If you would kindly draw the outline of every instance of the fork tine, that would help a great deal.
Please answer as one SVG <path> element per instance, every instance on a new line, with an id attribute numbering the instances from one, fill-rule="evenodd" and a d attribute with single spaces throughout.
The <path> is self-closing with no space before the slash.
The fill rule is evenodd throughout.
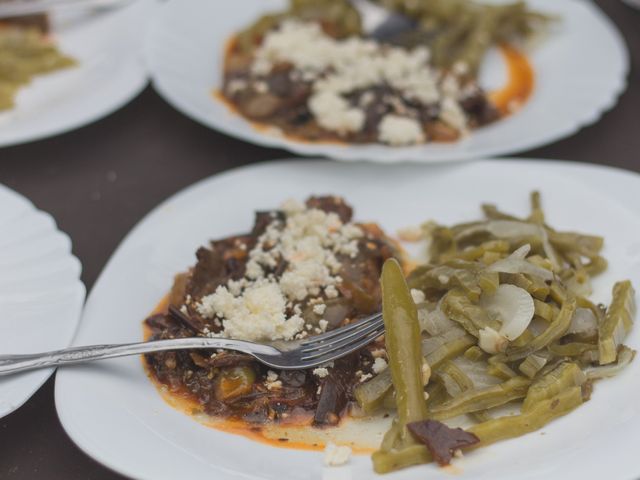
<path id="1" fill-rule="evenodd" d="M 352 330 L 358 329 L 379 318 L 383 315 L 381 313 L 377 313 L 370 316 L 344 326 L 319 335 L 312 336 L 302 342 L 301 345 L 306 347 L 307 346 L 315 343 L 319 343 L 337 336 L 341 336 Z"/>
<path id="2" fill-rule="evenodd" d="M 307 368 L 328 363 L 329 362 L 345 356 L 360 349 L 373 341 L 384 333 L 384 328 L 380 327 L 379 329 L 373 331 L 354 342 L 346 345 L 341 348 L 323 352 L 320 356 L 313 355 L 309 356 L 303 356 L 301 360 Z"/>
<path id="3" fill-rule="evenodd" d="M 352 330 L 321 343 L 316 343 L 309 345 L 302 346 L 300 351 L 304 354 L 310 354 L 314 352 L 319 355 L 324 352 L 340 348 L 370 333 L 379 329 L 383 326 L 383 321 L 380 319 L 372 322 L 357 330 Z"/>

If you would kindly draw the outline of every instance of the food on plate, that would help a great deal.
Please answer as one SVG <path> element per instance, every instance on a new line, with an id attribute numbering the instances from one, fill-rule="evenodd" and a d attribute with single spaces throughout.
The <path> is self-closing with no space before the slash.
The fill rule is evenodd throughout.
<path id="1" fill-rule="evenodd" d="M 487 219 L 446 227 L 428 221 L 423 228 L 429 243 L 429 262 L 414 269 L 405 281 L 397 264 L 390 260 L 383 267 L 382 284 L 386 346 L 391 376 L 380 375 L 359 387 L 363 391 L 356 395 L 364 409 L 395 408 L 397 416 L 372 461 L 378 474 L 434 460 L 447 465 L 458 449 L 476 448 L 537 430 L 589 400 L 595 380 L 616 374 L 633 359 L 635 352 L 623 344 L 635 317 L 635 293 L 629 280 L 615 283 L 609 308 L 590 302 L 590 278 L 607 268 L 601 253 L 603 237 L 557 230 L 547 225 L 538 192 L 532 193 L 530 216 L 521 220 L 490 205 L 482 205 Z M 442 422 L 465 418 L 472 424 L 464 430 L 449 428 Z M 420 380 L 418 373 L 421 368 L 430 373 Z"/>
<path id="2" fill-rule="evenodd" d="M 506 43 L 528 38 L 550 21 L 553 17 L 530 10 L 524 1 L 505 4 L 489 4 L 466 0 L 379 0 L 379 3 L 394 12 L 402 14 L 417 21 L 417 28 L 395 38 L 394 42 L 405 46 L 430 45 L 434 64 L 440 68 L 450 68 L 461 61 L 475 75 L 478 71 L 484 56 L 490 47 L 497 44 Z"/>
<path id="3" fill-rule="evenodd" d="M 55 45 L 47 35 L 48 27 L 46 16 L 40 15 L 36 15 L 0 21 L 0 111 L 12 109 L 15 105 L 15 98 L 21 88 L 27 85 L 37 76 L 73 66 L 75 62 L 72 58 L 60 52 Z"/>
<path id="4" fill-rule="evenodd" d="M 380 143 L 395 146 L 404 146 L 432 142 L 448 142 L 458 140 L 472 130 L 497 120 L 525 102 L 533 87 L 533 71 L 523 56 L 512 44 L 528 37 L 548 22 L 548 18 L 530 10 L 522 3 L 499 6 L 482 6 L 467 0 L 451 2 L 381 2 L 392 11 L 397 10 L 415 20 L 413 28 L 383 40 L 364 34 L 358 11 L 346 0 L 292 0 L 288 10 L 264 16 L 231 39 L 226 54 L 221 95 L 232 108 L 248 119 L 263 126 L 270 126 L 295 139 L 306 141 L 334 141 L 356 143 Z M 516 83 L 493 97 L 483 90 L 478 81 L 478 70 L 487 48 L 501 45 Z"/>
<path id="5" fill-rule="evenodd" d="M 377 225 L 353 222 L 351 207 L 338 197 L 310 197 L 305 204 L 295 201 L 286 202 L 279 210 L 257 212 L 252 232 L 215 241 L 197 251 L 197 264 L 187 272 L 177 276 L 169 298 L 171 308 L 145 320 L 151 339 L 202 336 L 220 336 L 257 342 L 300 339 L 332 329 L 379 311 L 381 307 L 379 277 L 383 261 L 397 254 L 394 245 Z M 274 371 L 258 363 L 248 355 L 231 352 L 164 352 L 146 356 L 149 370 L 157 381 L 175 393 L 192 399 L 209 415 L 239 419 L 258 425 L 267 422 L 293 422 L 310 421 L 314 425 L 336 425 L 353 399 L 353 387 L 374 375 L 383 360 L 378 357 L 382 342 L 377 341 L 354 355 L 308 371 Z"/>
<path id="6" fill-rule="evenodd" d="M 223 337 L 253 341 L 290 341 L 334 329 L 383 309 L 385 335 L 353 355 L 307 371 L 273 371 L 244 354 L 221 351 L 182 351 L 146 354 L 147 372 L 165 393 L 188 400 L 193 413 L 233 419 L 251 428 L 279 424 L 313 429 L 340 426 L 346 418 L 375 419 L 395 416 L 372 458 L 375 472 L 382 473 L 433 461 L 445 466 L 462 452 L 529 433 L 568 413 L 590 399 L 596 379 L 616 375 L 632 361 L 636 352 L 622 343 L 634 324 L 636 295 L 629 280 L 616 282 L 608 308 L 591 300 L 591 279 L 606 269 L 602 237 L 556 229 L 548 225 L 538 192 L 533 192 L 530 215 L 520 219 L 489 204 L 481 206 L 486 218 L 447 227 L 429 220 L 409 237 L 426 242 L 427 262 L 416 263 L 375 224 L 354 222 L 352 209 L 340 196 L 312 197 L 305 202 L 287 201 L 277 210 L 257 213 L 252 232 L 215 241 L 197 251 L 197 265 L 177 277 L 166 302 L 144 322 L 148 339 L 200 336 Z M 326 442 L 325 464 L 337 466 L 348 461 L 352 446 Z"/>

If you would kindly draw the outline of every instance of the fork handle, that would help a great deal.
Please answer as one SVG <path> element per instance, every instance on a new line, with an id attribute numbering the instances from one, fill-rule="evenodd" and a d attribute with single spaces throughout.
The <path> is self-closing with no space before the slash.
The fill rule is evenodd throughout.
<path id="1" fill-rule="evenodd" d="M 54 351 L 35 354 L 13 355 L 0 355 L 0 376 L 7 375 L 37 369 L 75 364 L 98 360 L 170 350 L 197 349 L 227 349 L 239 351 L 250 354 L 256 353 L 256 348 L 261 346 L 252 343 L 229 339 L 192 337 L 188 338 L 161 340 L 124 344 L 112 344 L 75 347 Z"/>

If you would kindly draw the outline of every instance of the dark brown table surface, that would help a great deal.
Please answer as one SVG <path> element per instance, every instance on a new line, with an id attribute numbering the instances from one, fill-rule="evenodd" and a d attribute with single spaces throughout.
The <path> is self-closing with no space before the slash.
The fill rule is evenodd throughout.
<path id="1" fill-rule="evenodd" d="M 139 97 L 126 107 L 105 119 L 65 135 L 25 145 L 0 149 L 0 182 L 27 196 L 40 208 L 49 212 L 57 219 L 60 228 L 71 236 L 75 253 L 84 266 L 82 279 L 89 290 L 114 249 L 133 225 L 162 200 L 199 179 L 242 165 L 293 156 L 283 151 L 258 147 L 219 134 L 191 121 L 170 107 L 151 88 L 147 88 Z M 116 479 L 121 477 L 90 459 L 77 448 L 62 429 L 56 414 L 53 395 L 55 381 L 52 377 L 22 408 L 0 420 L 0 479 Z M 595 124 L 567 139 L 537 150 L 519 153 L 523 157 L 559 159 L 610 165 L 640 172 L 640 12 L 627 7 L 618 0 L 598 0 L 599 4 L 620 28 L 630 49 L 632 66 L 628 88 L 616 107 Z"/>

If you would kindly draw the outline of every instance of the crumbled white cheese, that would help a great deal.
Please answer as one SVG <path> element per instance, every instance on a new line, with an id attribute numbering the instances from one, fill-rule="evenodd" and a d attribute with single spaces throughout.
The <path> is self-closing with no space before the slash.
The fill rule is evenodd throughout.
<path id="1" fill-rule="evenodd" d="M 302 338 L 301 333 L 305 327 L 300 303 L 310 296 L 316 297 L 323 292 L 328 299 L 338 297 L 336 286 L 343 281 L 336 273 L 343 267 L 335 254 L 346 251 L 357 253 L 357 240 L 365 234 L 359 226 L 350 223 L 344 224 L 336 213 L 307 207 L 295 201 L 288 201 L 284 206 L 285 220 L 280 220 L 275 216 L 248 255 L 244 278 L 229 281 L 226 285 L 219 286 L 214 293 L 203 297 L 194 307 L 201 316 L 222 323 L 223 330 L 215 336 L 254 341 Z M 270 271 L 282 263 L 286 261 L 286 269 L 278 279 Z M 314 309 L 320 316 L 327 307 L 324 303 L 316 303 Z M 326 330 L 327 324 L 319 323 L 319 332 Z"/>
<path id="2" fill-rule="evenodd" d="M 361 96 L 358 106 L 351 105 L 345 97 L 349 93 L 378 85 L 387 85 L 400 93 L 405 99 L 427 105 L 434 105 L 441 101 L 444 91 L 449 95 L 459 92 L 459 86 L 454 75 L 448 75 L 440 86 L 438 80 L 439 72 L 430 66 L 430 51 L 423 46 L 411 50 L 378 43 L 372 40 L 358 37 L 337 40 L 326 34 L 318 23 L 293 20 L 286 20 L 275 29 L 267 33 L 256 52 L 251 68 L 252 74 L 259 77 L 268 74 L 276 64 L 285 63 L 293 65 L 292 78 L 311 82 L 313 92 L 308 103 L 310 110 L 320 125 L 326 129 L 341 134 L 360 131 L 365 124 L 365 115 L 361 107 L 366 107 L 375 97 L 365 94 Z M 416 129 L 417 122 L 410 124 L 406 122 L 401 129 L 390 124 L 380 135 L 380 141 L 401 145 L 423 142 L 425 138 L 421 128 Z M 460 124 L 455 111 L 448 105 L 443 120 Z M 401 102 L 397 103 L 396 113 L 405 112 L 406 106 Z"/>
<path id="3" fill-rule="evenodd" d="M 375 96 L 372 92 L 368 91 L 362 94 L 358 102 L 359 106 L 364 107 L 368 106 L 370 104 L 375 100 Z"/>
<path id="4" fill-rule="evenodd" d="M 324 319 L 320 319 L 322 320 L 319 320 L 318 324 L 321 332 L 326 332 L 328 325 L 328 321 Z"/>
<path id="5" fill-rule="evenodd" d="M 386 355 L 386 351 L 384 348 L 380 348 L 371 351 L 371 355 L 375 358 L 384 358 Z"/>
<path id="6" fill-rule="evenodd" d="M 469 71 L 469 66 L 466 62 L 462 61 L 458 61 L 453 64 L 452 71 L 456 74 L 462 76 L 462 75 L 466 75 Z"/>
<path id="7" fill-rule="evenodd" d="M 338 252 L 344 255 L 348 255 L 350 258 L 354 258 L 358 255 L 359 249 L 357 240 L 353 240 L 344 244 L 339 247 Z"/>
<path id="8" fill-rule="evenodd" d="M 282 382 L 278 379 L 278 375 L 277 373 L 272 371 L 273 370 L 269 370 L 267 373 L 266 380 L 265 384 L 268 390 L 276 390 L 282 388 Z"/>
<path id="9" fill-rule="evenodd" d="M 246 281 L 243 277 L 243 279 L 239 280 L 236 281 L 232 279 L 228 281 L 227 286 L 227 288 L 231 294 L 235 296 L 239 296 L 241 292 L 243 287 L 247 285 Z"/>
<path id="10" fill-rule="evenodd" d="M 359 376 L 359 382 L 363 383 L 364 382 L 374 377 L 373 376 L 373 375 L 369 373 L 365 374 L 363 374 Z"/>
<path id="11" fill-rule="evenodd" d="M 449 96 L 444 98 L 441 103 L 441 111 L 439 117 L 445 123 L 454 128 L 463 134 L 467 132 L 467 118 L 465 112 L 457 101 Z"/>
<path id="12" fill-rule="evenodd" d="M 387 369 L 388 365 L 385 359 L 378 357 L 379 358 L 375 358 L 375 360 L 372 366 L 372 370 L 375 374 L 379 374 L 385 370 Z"/>
<path id="13" fill-rule="evenodd" d="M 264 383 L 269 391 L 273 390 L 277 390 L 282 388 L 282 382 L 279 380 L 275 380 L 277 381 L 269 382 Z"/>
<path id="14" fill-rule="evenodd" d="M 327 466 L 341 466 L 346 464 L 349 460 L 351 456 L 352 452 L 351 448 L 347 446 L 339 446 L 331 442 L 326 444 L 324 454 L 324 464 Z"/>
<path id="15" fill-rule="evenodd" d="M 261 93 L 263 94 L 268 92 L 269 88 L 267 83 L 263 81 L 258 81 L 253 84 L 253 88 L 254 88 L 256 92 Z"/>
<path id="16" fill-rule="evenodd" d="M 305 205 L 301 202 L 296 199 L 290 198 L 281 203 L 280 208 L 283 211 L 288 214 L 293 213 L 299 213 L 305 211 Z"/>
<path id="17" fill-rule="evenodd" d="M 323 315 L 326 309 L 326 304 L 315 304 L 313 308 L 313 312 L 318 315 Z"/>
<path id="18" fill-rule="evenodd" d="M 285 306 L 286 302 L 282 292 L 277 284 L 264 281 L 260 281 L 245 288 L 241 296 L 235 297 L 225 286 L 219 286 L 213 294 L 203 297 L 200 303 L 196 307 L 199 313 L 206 318 L 211 317 L 215 314 L 223 317 L 223 323 L 224 329 L 222 333 L 224 337 L 252 341 L 258 341 L 266 339 L 279 339 L 290 340 L 303 328 L 304 322 L 301 316 L 295 315 L 287 318 L 285 314 Z"/>
<path id="19" fill-rule="evenodd" d="M 320 126 L 328 130 L 343 134 L 360 131 L 364 125 L 365 119 L 365 113 L 360 109 L 352 107 L 349 104 L 342 96 L 332 92 L 325 91 L 313 94 L 308 101 L 309 108 L 311 112 L 317 120 Z"/>
<path id="20" fill-rule="evenodd" d="M 378 140 L 382 142 L 395 146 L 410 145 L 424 142 L 425 138 L 423 128 L 417 120 L 392 114 L 386 114 L 383 118 L 378 127 Z"/>
<path id="21" fill-rule="evenodd" d="M 313 374 L 318 377 L 321 378 L 325 378 L 329 373 L 328 369 L 325 367 L 318 367 L 313 370 Z"/>
<path id="22" fill-rule="evenodd" d="M 244 79 L 236 78 L 231 80 L 227 84 L 226 89 L 229 94 L 232 95 L 246 89 L 249 83 Z"/>
<path id="23" fill-rule="evenodd" d="M 410 293 L 415 304 L 423 303 L 426 299 L 425 294 L 421 290 L 415 289 L 411 289 Z"/>
<path id="24" fill-rule="evenodd" d="M 330 285 L 326 287 L 325 287 L 324 291 L 327 298 L 334 298 L 338 297 L 338 291 L 335 287 L 334 285 Z"/>
<path id="25" fill-rule="evenodd" d="M 458 80 L 457 76 L 449 74 L 444 77 L 441 83 L 441 89 L 444 95 L 451 97 L 457 97 L 460 93 L 460 84 Z"/>

